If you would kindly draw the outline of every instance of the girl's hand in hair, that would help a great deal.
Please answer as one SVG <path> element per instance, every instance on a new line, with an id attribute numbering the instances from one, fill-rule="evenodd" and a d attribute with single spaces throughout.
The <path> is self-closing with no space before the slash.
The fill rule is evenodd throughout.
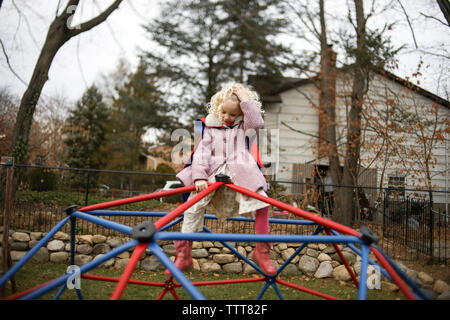
<path id="1" fill-rule="evenodd" d="M 235 85 L 232 90 L 233 94 L 237 96 L 240 101 L 241 102 L 242 102 L 246 101 L 250 99 L 250 97 L 248 94 L 246 89 L 241 85 Z"/>

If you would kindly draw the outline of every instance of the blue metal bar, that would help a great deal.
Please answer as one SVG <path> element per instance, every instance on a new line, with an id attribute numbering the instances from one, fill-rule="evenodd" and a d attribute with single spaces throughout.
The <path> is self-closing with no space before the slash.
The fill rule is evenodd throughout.
<path id="1" fill-rule="evenodd" d="M 270 285 L 266 280 L 265 284 L 260 293 L 256 299 L 256 300 L 260 300 L 263 296 L 265 292 L 268 288 Z"/>
<path id="2" fill-rule="evenodd" d="M 362 240 L 354 236 L 315 236 L 293 235 L 262 235 L 240 234 L 226 234 L 220 233 L 216 234 L 194 233 L 168 232 L 157 232 L 153 237 L 154 240 L 178 240 L 201 241 L 226 241 L 249 242 L 295 242 L 318 243 L 362 243 Z"/>
<path id="3" fill-rule="evenodd" d="M 281 293 L 281 292 L 275 282 L 273 283 L 271 283 L 271 285 L 274 289 L 276 293 L 280 300 L 284 300 L 284 298 Z"/>
<path id="4" fill-rule="evenodd" d="M 169 223 L 160 229 L 159 231 L 164 231 L 177 224 L 183 220 L 183 219 L 184 218 L 180 217 L 175 220 Z"/>
<path id="5" fill-rule="evenodd" d="M 201 293 L 191 282 L 191 281 L 186 278 L 182 271 L 180 271 L 170 259 L 162 250 L 159 246 L 155 241 L 151 241 L 148 247 L 151 251 L 160 261 L 171 273 L 180 283 L 193 299 L 201 300 L 205 300 L 205 297 Z"/>
<path id="6" fill-rule="evenodd" d="M 82 297 L 81 290 L 80 289 L 76 289 L 77 297 L 78 295 L 79 300 L 84 300 L 83 295 Z"/>
<path id="7" fill-rule="evenodd" d="M 429 300 L 429 298 L 412 280 L 400 269 L 398 267 L 378 246 L 374 245 L 371 245 L 378 250 L 393 268 L 400 276 L 417 294 L 420 298 L 425 300 Z"/>
<path id="8" fill-rule="evenodd" d="M 277 275 L 279 275 L 282 271 L 294 258 L 294 257 L 298 255 L 301 250 L 303 250 L 304 247 L 306 247 L 307 243 L 305 243 L 296 249 L 296 250 L 284 263 L 278 270 L 276 274 Z M 322 228 L 320 225 L 312 234 L 313 236 L 319 233 L 322 229 Z"/>
<path id="9" fill-rule="evenodd" d="M 148 216 L 159 217 L 164 216 L 169 212 L 152 212 L 130 211 L 108 210 L 94 210 L 84 212 L 96 216 Z M 308 220 L 296 220 L 288 219 L 270 218 L 269 223 L 285 224 L 308 225 L 315 225 L 316 223 L 312 221 Z M 254 222 L 254 219 L 247 218 L 243 217 L 234 217 L 226 219 L 230 221 L 235 221 Z M 203 216 L 207 219 L 217 219 L 216 215 L 210 214 L 206 214 Z"/>
<path id="10" fill-rule="evenodd" d="M 44 245 L 60 230 L 69 219 L 69 216 L 62 220 L 45 236 L 30 250 L 13 266 L 10 268 L 0 280 L 0 287 L 3 287 L 12 276 L 21 269 L 30 258 Z"/>
<path id="11" fill-rule="evenodd" d="M 366 300 L 367 296 L 367 270 L 368 264 L 369 248 L 367 245 L 363 244 L 362 246 L 361 265 L 360 278 L 358 292 L 358 299 L 361 300 Z"/>
<path id="12" fill-rule="evenodd" d="M 225 242 L 221 241 L 218 241 L 220 242 L 226 247 L 243 260 L 251 266 L 260 273 L 265 275 L 265 274 L 261 268 L 252 261 L 248 259 L 248 258 L 244 256 L 235 249 Z M 213 234 L 213 232 L 206 227 L 204 225 L 203 229 L 207 232 L 211 234 Z"/>
<path id="13" fill-rule="evenodd" d="M 57 293 L 53 298 L 53 300 L 58 300 L 67 287 L 67 285 L 65 282 L 61 287 Z"/>
<path id="14" fill-rule="evenodd" d="M 73 213 L 70 215 L 80 218 L 100 225 L 107 228 L 110 228 L 117 231 L 130 235 L 131 233 L 132 227 L 131 227 L 114 222 L 100 218 L 84 213 L 85 212 L 83 212 L 77 211 Z"/>
<path id="15" fill-rule="evenodd" d="M 163 212 L 133 211 L 110 210 L 93 210 L 91 211 L 86 211 L 85 213 L 96 216 L 145 216 L 160 217 L 165 215 L 169 212 Z"/>
<path id="16" fill-rule="evenodd" d="M 134 239 L 120 246 L 115 248 L 101 256 L 85 264 L 80 267 L 80 275 L 96 267 L 104 262 L 129 249 L 135 246 L 140 243 Z M 34 299 L 52 290 L 57 287 L 67 283 L 68 278 L 73 274 L 67 274 L 58 278 L 54 281 L 21 298 L 25 300 L 30 299 Z"/>

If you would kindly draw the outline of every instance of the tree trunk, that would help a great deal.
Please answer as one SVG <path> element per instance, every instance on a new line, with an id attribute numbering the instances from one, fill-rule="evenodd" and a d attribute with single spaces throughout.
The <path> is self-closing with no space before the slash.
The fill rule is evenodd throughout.
<path id="1" fill-rule="evenodd" d="M 327 37 L 325 17 L 324 1 L 320 0 L 321 42 L 321 62 L 320 85 L 320 112 L 323 116 L 324 119 L 323 124 L 325 125 L 326 151 L 329 162 L 329 174 L 331 177 L 334 185 L 340 184 L 341 180 L 341 174 L 339 158 L 337 147 L 336 128 L 336 120 L 335 85 L 333 82 L 333 74 L 335 74 L 334 65 L 333 61 L 336 57 L 327 42 Z M 340 210 L 342 203 L 340 194 L 341 192 L 341 188 L 334 186 L 334 202 L 333 215 Z"/>
<path id="2" fill-rule="evenodd" d="M 367 72 L 364 63 L 365 46 L 364 42 L 365 26 L 365 20 L 362 0 L 354 0 L 356 12 L 357 30 L 357 53 L 354 71 L 351 101 L 351 107 L 348 118 L 347 133 L 346 154 L 343 173 L 342 184 L 346 186 L 356 186 L 358 183 L 358 166 L 360 153 L 361 123 L 362 106 L 366 84 L 365 72 Z M 348 187 L 343 189 L 340 195 L 342 198 L 342 207 L 337 213 L 336 220 L 345 225 L 350 226 L 352 223 L 353 212 L 352 211 L 354 201 L 357 201 L 356 189 Z"/>

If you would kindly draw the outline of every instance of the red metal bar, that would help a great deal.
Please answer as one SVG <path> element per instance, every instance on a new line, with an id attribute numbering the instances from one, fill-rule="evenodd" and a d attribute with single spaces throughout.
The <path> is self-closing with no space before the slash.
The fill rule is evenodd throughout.
<path id="1" fill-rule="evenodd" d="M 347 270 L 351 276 L 356 287 L 359 287 L 359 283 L 356 276 L 352 270 L 347 260 L 344 256 L 342 252 L 336 243 L 333 243 L 333 246 L 338 254 L 341 260 L 344 264 Z M 331 232 L 327 229 L 325 229 L 325 231 L 327 235 L 331 235 Z"/>
<path id="2" fill-rule="evenodd" d="M 157 297 L 157 300 L 162 300 L 163 296 L 164 297 L 168 290 L 165 288 L 164 288 L 160 295 Z"/>
<path id="3" fill-rule="evenodd" d="M 97 280 L 111 282 L 119 282 L 120 278 L 116 278 L 110 277 L 91 275 L 87 274 L 82 274 L 81 277 L 86 279 L 93 280 Z M 143 285 L 151 286 L 164 287 L 166 283 L 154 282 L 138 280 L 134 280 L 130 279 L 128 283 L 130 284 Z"/>
<path id="4" fill-rule="evenodd" d="M 14 294 L 4 299 L 5 300 L 13 300 L 18 299 L 45 286 L 50 283 L 56 280 L 57 279 L 53 279 L 44 283 L 31 288 L 21 292 L 17 293 Z"/>
<path id="5" fill-rule="evenodd" d="M 86 206 L 78 210 L 83 212 L 88 211 L 99 210 L 121 205 L 153 199 L 177 194 L 182 193 L 190 192 L 195 190 L 195 185 L 192 186 L 182 187 L 171 190 L 164 190 L 159 192 L 143 195 L 122 199 L 115 200 L 97 204 Z"/>
<path id="6" fill-rule="evenodd" d="M 190 200 L 185 202 L 172 211 L 155 222 L 154 224 L 157 230 L 160 230 L 164 226 L 181 214 L 186 210 L 212 192 L 219 188 L 224 182 L 216 182 L 209 185 L 208 188 L 200 192 L 194 197 Z M 194 188 L 195 190 L 195 185 Z"/>
<path id="7" fill-rule="evenodd" d="M 299 285 L 293 284 L 283 280 L 276 278 L 275 281 L 280 284 L 308 293 L 314 295 L 327 299 L 332 300 L 342 300 L 342 299 L 332 296 L 326 294 L 310 289 L 303 287 Z"/>
<path id="8" fill-rule="evenodd" d="M 140 258 L 144 252 L 148 244 L 149 243 L 141 243 L 136 246 L 125 269 L 121 276 L 117 285 L 110 298 L 110 300 L 119 300 L 125 288 L 129 281 L 132 274 L 133 273 Z"/>
<path id="9" fill-rule="evenodd" d="M 417 300 L 416 299 L 406 284 L 392 267 L 389 263 L 384 257 L 376 248 L 370 247 L 370 248 L 375 255 L 380 264 L 382 265 L 391 277 L 394 282 L 399 288 L 405 296 L 407 299 L 412 300 Z"/>
<path id="10" fill-rule="evenodd" d="M 359 238 L 361 237 L 359 233 L 353 229 L 344 225 L 338 223 L 330 220 L 313 214 L 304 210 L 297 208 L 276 200 L 261 195 L 257 193 L 236 185 L 232 184 L 224 184 L 228 187 L 234 190 L 251 197 L 264 202 L 268 203 L 281 209 L 286 210 L 298 216 L 308 219 L 326 227 L 339 231 L 339 232 L 358 237 Z"/>
<path id="11" fill-rule="evenodd" d="M 226 284 L 243 283 L 254 282 L 263 281 L 267 278 L 265 277 L 259 277 L 257 278 L 235 279 L 225 280 L 218 280 L 208 281 L 194 282 L 192 283 L 196 286 L 211 285 Z"/>

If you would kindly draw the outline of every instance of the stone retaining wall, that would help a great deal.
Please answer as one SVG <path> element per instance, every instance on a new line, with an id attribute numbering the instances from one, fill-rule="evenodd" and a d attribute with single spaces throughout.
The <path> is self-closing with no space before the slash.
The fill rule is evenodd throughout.
<path id="1" fill-rule="evenodd" d="M 332 244 L 312 243 L 307 245 L 282 271 L 282 275 L 289 276 L 298 276 L 302 275 L 315 278 L 332 278 L 339 281 L 351 281 L 351 277 Z M 258 272 L 230 251 L 219 242 L 204 241 L 200 242 L 194 241 L 192 252 L 194 269 L 204 272 L 216 272 L 223 271 L 228 273 L 249 274 Z M 130 240 L 129 238 L 109 237 L 101 235 L 76 235 L 76 246 L 75 265 L 82 265 L 92 260 Z M 51 240 L 34 255 L 30 262 L 37 263 L 53 262 L 58 263 L 69 263 L 70 237 L 67 233 L 57 232 Z M 427 274 L 409 269 L 397 260 L 396 264 L 432 298 L 450 298 L 450 287 L 444 282 L 440 280 L 436 281 Z M 41 232 L 11 231 L 10 236 L 11 256 L 14 263 L 23 257 L 45 234 Z M 302 244 L 296 243 L 278 243 L 273 245 L 270 255 L 273 263 L 277 267 L 283 264 L 295 251 Z M 154 255 L 147 249 L 145 253 L 140 259 L 139 266 L 146 270 L 153 271 L 164 270 L 164 267 Z M 344 245 L 338 244 L 339 248 L 357 276 L 359 276 L 361 264 L 360 257 L 349 248 Z M 122 269 L 127 265 L 133 248 L 103 263 L 101 267 Z M 228 244 L 234 248 L 242 255 L 253 261 L 254 243 L 232 242 Z M 157 241 L 163 250 L 173 261 L 175 254 L 175 249 L 172 241 Z M 397 291 L 398 287 L 381 276 L 381 290 Z M 370 259 L 377 261 L 371 252 Z"/>

